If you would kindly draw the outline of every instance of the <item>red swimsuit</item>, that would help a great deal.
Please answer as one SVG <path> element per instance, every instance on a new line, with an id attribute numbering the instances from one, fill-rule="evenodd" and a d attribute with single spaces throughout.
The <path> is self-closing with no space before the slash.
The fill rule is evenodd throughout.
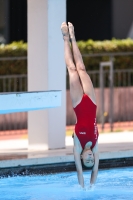
<path id="1" fill-rule="evenodd" d="M 92 102 L 88 95 L 84 94 L 81 101 L 74 109 L 77 119 L 77 123 L 75 125 L 75 132 L 80 142 L 83 150 L 87 142 L 91 141 L 92 143 L 91 150 L 94 147 L 97 141 L 98 137 L 98 131 L 96 121 L 96 110 L 97 106 Z"/>

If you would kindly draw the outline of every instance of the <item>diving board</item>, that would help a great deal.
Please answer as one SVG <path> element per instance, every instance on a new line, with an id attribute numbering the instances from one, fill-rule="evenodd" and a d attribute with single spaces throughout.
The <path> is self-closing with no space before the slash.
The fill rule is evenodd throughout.
<path id="1" fill-rule="evenodd" d="M 12 113 L 17 112 L 24 112 L 36 110 L 40 110 L 44 109 L 53 108 L 61 106 L 61 91 L 59 90 L 54 90 L 52 91 L 43 91 L 27 92 L 23 92 L 5 93 L 0 93 L 0 114 Z"/>

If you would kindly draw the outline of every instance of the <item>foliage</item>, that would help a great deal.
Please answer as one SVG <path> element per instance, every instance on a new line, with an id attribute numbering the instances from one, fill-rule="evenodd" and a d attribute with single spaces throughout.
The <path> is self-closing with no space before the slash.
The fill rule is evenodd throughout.
<path id="1" fill-rule="evenodd" d="M 118 40 L 116 39 L 111 39 L 113 40 L 97 41 L 90 40 L 84 41 L 78 41 L 77 43 L 80 50 L 82 54 L 90 54 L 101 53 L 99 54 L 105 53 L 109 53 L 128 52 L 133 52 L 133 40 L 129 39 Z M 90 57 L 84 57 L 83 55 L 83 58 L 87 71 L 90 70 L 98 70 L 99 68 L 99 63 L 103 61 L 107 61 L 109 60 L 109 56 Z M 133 67 L 133 56 L 115 56 L 114 59 L 114 68 L 117 69 L 128 69 Z"/>
<path id="2" fill-rule="evenodd" d="M 0 75 L 4 75 L 19 74 L 26 74 L 27 72 L 27 60 L 26 60 L 4 60 L 0 61 Z M 20 57 L 27 56 L 27 43 L 25 43 L 22 41 L 18 42 L 14 42 L 10 44 L 5 45 L 3 44 L 0 45 L 0 58 L 4 58 L 6 59 L 6 57 Z"/>
<path id="3" fill-rule="evenodd" d="M 77 43 L 80 50 L 82 54 L 108 53 L 111 52 L 133 52 L 133 40 L 129 39 L 118 40 L 116 39 L 111 39 L 113 40 L 97 41 L 90 40 L 84 41 L 78 41 Z M 5 61 L 0 61 L 0 75 L 23 74 L 27 74 L 27 60 L 11 60 L 7 61 L 3 60 Z M 0 58 L 7 57 L 20 57 L 27 56 L 27 43 L 22 42 L 24 41 L 20 41 L 18 42 L 14 42 L 10 44 L 5 45 L 1 44 L 0 47 Z M 110 57 L 106 56 L 100 56 L 98 57 L 83 57 L 83 58 L 87 71 L 95 70 L 99 70 L 99 63 L 102 61 L 108 61 Z M 114 63 L 114 68 L 117 69 L 129 69 L 133 68 L 133 56 L 115 56 Z"/>

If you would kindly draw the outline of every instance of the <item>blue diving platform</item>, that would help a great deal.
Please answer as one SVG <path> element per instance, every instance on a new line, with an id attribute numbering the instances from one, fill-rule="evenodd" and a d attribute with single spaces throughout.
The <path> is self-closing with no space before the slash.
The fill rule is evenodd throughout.
<path id="1" fill-rule="evenodd" d="M 55 108 L 61 106 L 61 91 L 59 90 L 52 90 L 50 91 L 43 91 L 25 92 L 13 92 L 9 93 L 9 92 L 4 93 L 0 93 L 0 114 L 12 113 L 17 112 L 24 112 L 36 110 L 40 110 L 44 109 Z"/>

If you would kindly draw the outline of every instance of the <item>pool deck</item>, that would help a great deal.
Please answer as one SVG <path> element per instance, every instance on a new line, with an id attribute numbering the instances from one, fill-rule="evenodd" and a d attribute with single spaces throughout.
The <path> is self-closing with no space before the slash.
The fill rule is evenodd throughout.
<path id="1" fill-rule="evenodd" d="M 66 148 L 62 149 L 39 151 L 33 150 L 28 150 L 28 140 L 26 139 L 20 139 L 0 140 L 0 168 L 10 168 L 22 166 L 31 166 L 44 165 L 62 163 L 67 163 L 74 162 L 73 151 L 73 140 L 71 136 L 67 136 L 66 139 Z M 131 131 L 126 131 L 124 132 L 102 133 L 99 137 L 99 153 L 100 160 L 112 159 L 116 158 L 128 158 L 133 157 L 133 132 Z"/>

